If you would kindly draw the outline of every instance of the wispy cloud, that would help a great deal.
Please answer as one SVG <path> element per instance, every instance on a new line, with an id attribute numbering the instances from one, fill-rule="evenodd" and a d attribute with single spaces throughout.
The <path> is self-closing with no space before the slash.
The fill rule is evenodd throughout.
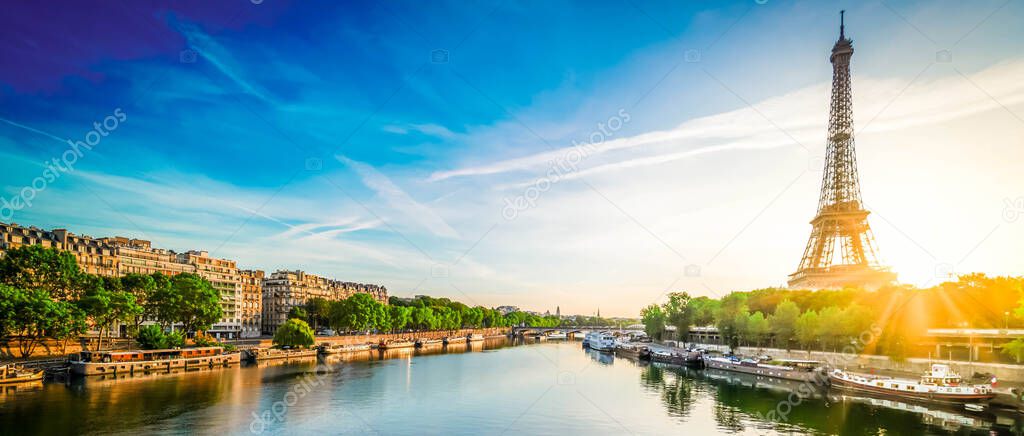
<path id="1" fill-rule="evenodd" d="M 226 48 L 211 37 L 197 28 L 195 25 L 177 20 L 173 20 L 172 24 L 187 40 L 191 48 L 199 54 L 202 61 L 208 62 L 245 92 L 267 102 L 271 101 L 264 89 L 252 83 L 244 77 L 241 66 Z"/>
<path id="2" fill-rule="evenodd" d="M 648 132 L 630 137 L 615 139 L 595 146 L 587 161 L 592 165 L 563 177 L 569 179 L 621 169 L 654 165 L 716 153 L 734 150 L 819 145 L 824 141 L 824 134 L 821 128 L 829 90 L 828 84 L 819 84 L 759 102 L 753 106 L 690 120 L 672 129 Z M 871 132 L 882 132 L 962 118 L 1024 102 L 1024 84 L 1019 79 L 1024 73 L 1024 61 L 1019 60 L 993 66 L 964 78 L 955 73 L 913 84 L 901 95 L 893 95 L 907 84 L 899 80 L 856 77 L 858 92 L 855 103 L 858 109 L 855 127 L 866 128 Z M 476 166 L 433 172 L 427 180 L 433 182 L 459 177 L 485 176 L 541 168 L 565 156 L 572 147 L 558 149 Z M 646 156 L 618 156 L 610 162 L 600 159 L 597 155 L 633 149 Z M 978 92 L 974 83 L 983 83 L 992 98 Z M 522 186 L 532 182 L 523 181 L 501 186 Z M 645 149 L 657 145 L 665 145 L 653 151 Z M 897 104 L 890 103 L 898 96 Z"/>
<path id="3" fill-rule="evenodd" d="M 404 220 L 418 224 L 435 235 L 450 238 L 459 238 L 459 233 L 445 222 L 432 208 L 418 202 L 386 176 L 368 164 L 350 159 L 339 154 L 336 158 L 354 171 L 360 178 L 365 186 L 377 193 L 380 197 L 400 214 Z"/>
<path id="4" fill-rule="evenodd" d="M 28 131 L 62 142 L 66 142 L 67 140 L 58 136 L 26 125 L 12 121 L 8 119 L 0 117 L 0 121 L 8 124 L 22 129 Z"/>

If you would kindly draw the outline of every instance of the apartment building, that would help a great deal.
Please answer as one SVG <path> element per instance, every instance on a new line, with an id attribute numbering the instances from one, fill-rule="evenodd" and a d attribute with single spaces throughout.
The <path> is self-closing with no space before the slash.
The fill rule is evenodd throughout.
<path id="1" fill-rule="evenodd" d="M 241 278 L 241 329 L 240 336 L 243 338 L 257 337 L 261 335 L 262 315 L 262 303 L 263 281 L 265 276 L 265 272 L 260 270 L 240 270 L 239 274 Z"/>
<path id="2" fill-rule="evenodd" d="M 208 252 L 192 250 L 177 255 L 179 263 L 193 266 L 197 274 L 209 281 L 220 294 L 221 305 L 223 312 L 221 320 L 214 324 L 207 333 L 217 338 L 237 339 L 241 335 L 241 303 L 242 279 L 235 261 L 210 257 Z"/>
<path id="3" fill-rule="evenodd" d="M 343 282 L 298 270 L 292 271 L 280 270 L 263 279 L 263 334 L 273 334 L 276 329 L 287 320 L 287 316 L 292 307 L 303 306 L 309 299 L 318 297 L 331 301 L 343 300 L 357 293 L 365 293 L 370 295 L 376 300 L 387 305 L 387 290 L 384 286 L 362 284 L 349 282 Z"/>

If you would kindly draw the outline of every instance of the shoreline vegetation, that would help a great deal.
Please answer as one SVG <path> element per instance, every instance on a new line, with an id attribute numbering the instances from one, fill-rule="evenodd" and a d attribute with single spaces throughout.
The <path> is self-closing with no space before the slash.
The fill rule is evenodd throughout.
<path id="1" fill-rule="evenodd" d="M 169 276 L 159 273 L 148 275 L 131 273 L 118 277 L 99 276 L 81 271 L 73 254 L 56 249 L 30 245 L 7 250 L 0 259 L 0 340 L 2 357 L 28 359 L 44 346 L 51 356 L 65 355 L 70 346 L 95 331 L 94 352 L 115 345 L 132 345 L 132 340 L 142 349 L 171 348 L 189 346 L 220 346 L 230 351 L 235 347 L 203 334 L 223 316 L 220 294 L 209 281 L 196 274 L 186 273 Z M 314 297 L 301 306 L 292 307 L 278 342 L 282 346 L 312 346 L 312 337 L 321 328 L 330 328 L 337 332 L 406 332 L 528 325 L 538 327 L 612 325 L 612 321 L 594 317 L 573 317 L 543 316 L 520 311 L 504 313 L 492 308 L 474 307 L 449 299 L 420 296 L 410 300 L 391 297 L 388 304 L 382 304 L 366 294 L 358 293 L 346 299 L 333 301 Z M 125 337 L 114 337 L 114 329 L 124 325 Z"/>
<path id="2" fill-rule="evenodd" d="M 1024 277 L 989 277 L 981 273 L 960 275 L 956 280 L 923 289 L 907 285 L 893 285 L 870 291 L 854 287 L 832 290 L 799 290 L 772 288 L 730 293 L 719 299 L 691 296 L 685 292 L 672 292 L 663 305 L 652 304 L 641 310 L 641 320 L 648 335 L 653 338 L 686 340 L 686 334 L 693 326 L 715 326 L 723 343 L 733 348 L 742 346 L 827 351 L 849 351 L 852 345 L 856 353 L 884 355 L 898 361 L 921 354 L 920 343 L 929 328 L 982 329 L 1024 329 Z M 998 353 L 1019 362 L 1024 358 L 1024 338 L 1017 338 L 1002 346 Z M 666 329 L 674 325 L 675 333 Z"/>

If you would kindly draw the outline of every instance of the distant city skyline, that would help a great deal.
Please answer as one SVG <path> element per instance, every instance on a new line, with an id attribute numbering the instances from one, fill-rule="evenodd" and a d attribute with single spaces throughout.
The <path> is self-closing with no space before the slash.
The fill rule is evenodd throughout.
<path id="1" fill-rule="evenodd" d="M 515 305 L 530 310 L 631 317 L 672 290 L 719 297 L 730 291 L 783 285 L 800 260 L 817 202 L 826 134 L 831 70 L 827 56 L 838 35 L 838 10 L 846 9 L 846 31 L 857 50 L 852 62 L 853 111 L 862 190 L 883 263 L 892 266 L 902 282 L 927 287 L 961 271 L 1020 276 L 1024 205 L 1024 87 L 1023 4 L 1016 2 L 734 2 L 710 5 L 661 2 L 519 4 L 446 2 L 360 5 L 327 4 L 314 9 L 284 2 L 68 4 L 39 21 L 46 4 L 16 3 L 0 20 L 10 36 L 0 43 L 0 137 L 0 221 L 91 235 L 139 238 L 176 251 L 202 250 L 252 269 L 291 269 L 385 285 L 394 296 L 432 295 L 488 307 Z"/>

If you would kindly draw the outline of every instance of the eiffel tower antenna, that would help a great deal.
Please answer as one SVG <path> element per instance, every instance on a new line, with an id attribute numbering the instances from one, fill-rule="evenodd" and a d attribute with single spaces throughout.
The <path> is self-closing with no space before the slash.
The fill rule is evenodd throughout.
<path id="1" fill-rule="evenodd" d="M 841 40 L 845 39 L 844 28 L 845 30 L 844 20 L 845 10 L 841 10 L 840 13 L 841 17 L 840 34 L 840 40 Z"/>
<path id="2" fill-rule="evenodd" d="M 850 285 L 873 289 L 895 281 L 896 275 L 879 264 L 873 235 L 867 220 L 869 212 L 863 207 L 856 158 L 852 112 L 852 97 L 850 71 L 850 62 L 853 52 L 852 40 L 845 37 L 845 11 L 841 11 L 840 35 L 831 52 L 830 61 L 833 65 L 833 78 L 825 165 L 817 213 L 811 222 L 812 230 L 797 272 L 791 274 L 788 283 L 791 288 L 836 288 Z"/>

